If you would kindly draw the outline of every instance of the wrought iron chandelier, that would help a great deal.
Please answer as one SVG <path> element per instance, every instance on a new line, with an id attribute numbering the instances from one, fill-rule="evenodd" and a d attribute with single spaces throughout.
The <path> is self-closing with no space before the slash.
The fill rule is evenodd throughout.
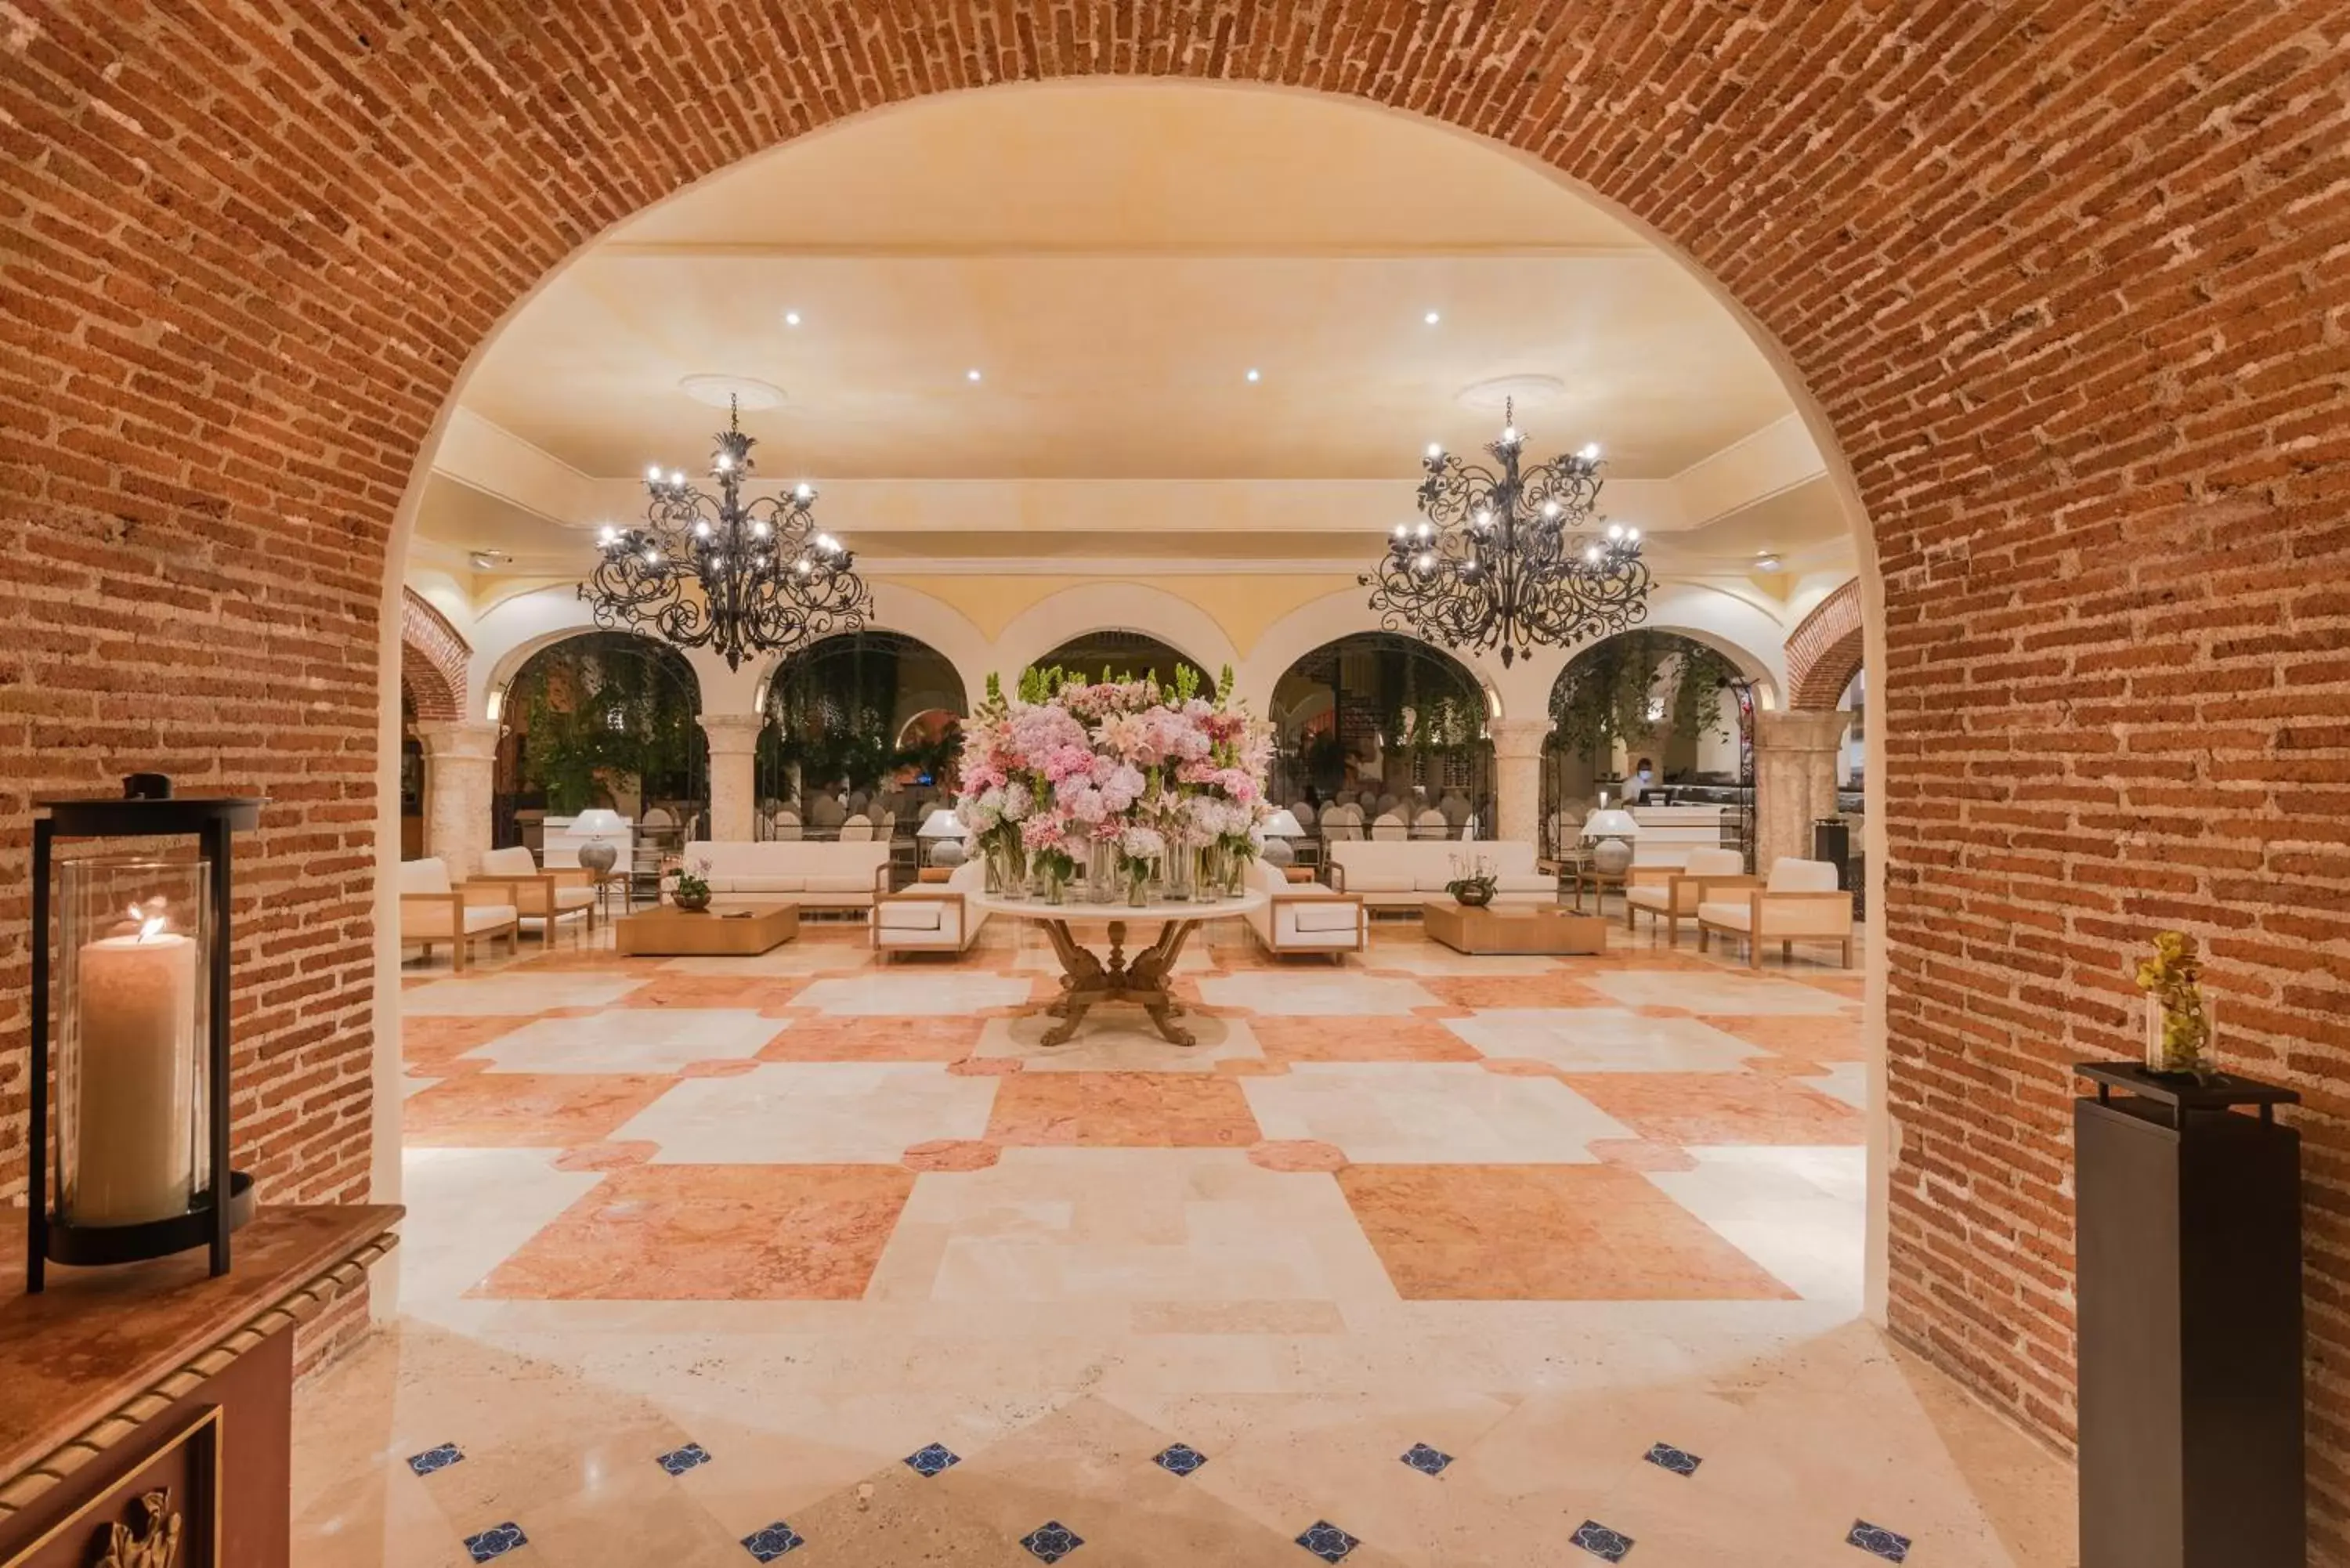
<path id="1" fill-rule="evenodd" d="M 1494 466 L 1469 463 L 1431 443 L 1416 500 L 1421 521 L 1397 524 L 1378 571 L 1360 576 L 1383 626 L 1454 649 L 1497 649 L 1505 667 L 1537 644 L 1564 645 L 1623 630 L 1645 618 L 1650 582 L 1637 528 L 1610 524 L 1601 535 L 1576 532 L 1596 520 L 1602 464 L 1596 445 L 1523 471 L 1519 462 L 1526 434 L 1514 425 L 1513 406 L 1505 402 L 1505 429 L 1486 449 Z"/>
<path id="2" fill-rule="evenodd" d="M 754 653 L 790 653 L 828 635 L 862 629 L 871 611 L 870 591 L 853 569 L 854 556 L 830 535 L 816 530 L 812 509 L 817 492 L 805 482 L 780 494 L 743 499 L 741 492 L 753 469 L 754 438 L 741 431 L 736 400 L 730 398 L 730 427 L 717 435 L 711 470 L 719 488 L 715 496 L 690 483 L 682 471 L 647 470 L 650 502 L 643 525 L 601 530 L 599 564 L 578 589 L 600 628 L 648 631 L 679 647 L 713 647 L 733 670 Z"/>

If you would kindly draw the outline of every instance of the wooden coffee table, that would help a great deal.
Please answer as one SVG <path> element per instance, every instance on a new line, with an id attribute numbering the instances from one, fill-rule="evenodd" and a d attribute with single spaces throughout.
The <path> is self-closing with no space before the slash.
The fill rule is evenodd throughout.
<path id="1" fill-rule="evenodd" d="M 796 937 L 799 928 L 798 907 L 786 904 L 693 913 L 665 904 L 650 910 L 623 915 L 614 921 L 616 951 L 622 955 L 658 956 L 756 956 Z"/>
<path id="2" fill-rule="evenodd" d="M 1448 899 L 1423 904 L 1423 928 L 1430 938 L 1462 953 L 1485 955 L 1524 954 L 1594 955 L 1606 950 L 1607 922 L 1603 917 L 1576 914 L 1544 906 L 1490 906 L 1476 909 Z"/>

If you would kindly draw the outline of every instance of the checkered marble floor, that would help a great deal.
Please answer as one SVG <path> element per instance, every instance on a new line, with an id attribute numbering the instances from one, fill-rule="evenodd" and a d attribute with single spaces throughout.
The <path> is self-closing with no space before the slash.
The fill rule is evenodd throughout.
<path id="1" fill-rule="evenodd" d="M 307 1564 L 970 1563 L 1865 1564 L 2025 1568 L 2072 1563 L 2071 1473 L 1858 1319 L 1863 1216 L 1861 1012 L 1854 976 L 1803 960 L 1744 968 L 1624 931 L 1596 959 L 1468 959 L 1384 921 L 1362 959 L 1274 962 L 1232 920 L 1204 929 L 1176 979 L 1198 1046 L 1169 1046 L 1130 1009 L 1101 1008 L 1068 1047 L 1039 1044 L 1056 971 L 1035 931 L 1000 920 L 971 955 L 875 963 L 858 929 L 816 924 L 762 960 L 626 960 L 579 936 L 456 976 L 412 962 L 403 1000 L 406 1222 L 394 1320 L 298 1396 L 296 1562 Z"/>

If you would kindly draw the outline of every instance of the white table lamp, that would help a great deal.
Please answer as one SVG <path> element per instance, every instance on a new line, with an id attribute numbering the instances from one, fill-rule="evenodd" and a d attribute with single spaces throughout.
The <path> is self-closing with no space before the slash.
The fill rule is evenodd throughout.
<path id="1" fill-rule="evenodd" d="M 619 850 L 607 836 L 626 833 L 628 823 L 615 811 L 608 808 L 592 808 L 577 814 L 571 826 L 573 834 L 587 838 L 577 852 L 578 864 L 598 877 L 608 875 L 617 861 Z"/>
<path id="2" fill-rule="evenodd" d="M 1293 812 L 1286 808 L 1278 808 L 1270 815 L 1263 825 L 1263 831 L 1267 837 L 1297 838 L 1305 836 L 1305 830 Z"/>
<path id="3" fill-rule="evenodd" d="M 1592 843 L 1592 866 L 1607 876 L 1620 876 L 1629 867 L 1634 857 L 1633 840 L 1639 836 L 1640 825 L 1628 812 L 1617 807 L 1593 812 L 1583 823 L 1582 836 Z"/>

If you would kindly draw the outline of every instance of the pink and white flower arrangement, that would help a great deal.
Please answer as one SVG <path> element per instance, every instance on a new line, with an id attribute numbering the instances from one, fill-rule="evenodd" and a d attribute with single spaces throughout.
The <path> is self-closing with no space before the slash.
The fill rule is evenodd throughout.
<path id="1" fill-rule="evenodd" d="M 1254 854 L 1258 827 L 1270 813 L 1263 788 L 1272 749 L 1270 730 L 1229 700 L 1231 671 L 1224 672 L 1222 699 L 1201 697 L 1187 670 L 1170 690 L 1148 678 L 1091 681 L 1056 670 L 1030 670 L 1013 697 L 991 676 L 986 699 L 964 726 L 958 816 L 1012 886 L 1037 857 L 1048 874 L 1069 875 L 1077 856 L 1097 844 L 1113 852 L 1128 877 L 1170 855 L 1214 846 L 1242 857 Z"/>

